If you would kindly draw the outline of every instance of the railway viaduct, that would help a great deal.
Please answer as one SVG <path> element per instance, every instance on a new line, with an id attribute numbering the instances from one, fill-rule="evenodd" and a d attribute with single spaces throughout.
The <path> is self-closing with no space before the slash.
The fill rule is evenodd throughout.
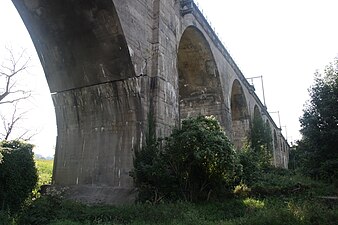
<path id="1" fill-rule="evenodd" d="M 57 139 L 53 177 L 54 185 L 67 186 L 75 199 L 91 202 L 119 203 L 133 200 L 133 181 L 129 174 L 133 167 L 133 153 L 140 149 L 145 140 L 149 115 L 153 115 L 157 136 L 168 135 L 174 126 L 178 126 L 181 120 L 189 116 L 204 115 L 213 115 L 217 118 L 237 147 L 240 147 L 250 131 L 250 122 L 254 116 L 260 116 L 270 126 L 273 139 L 274 158 L 273 165 L 287 168 L 289 147 L 286 140 L 255 93 L 253 88 L 247 81 L 201 12 L 192 0 L 12 0 L 27 27 L 41 61 L 54 103 L 57 121 Z"/>

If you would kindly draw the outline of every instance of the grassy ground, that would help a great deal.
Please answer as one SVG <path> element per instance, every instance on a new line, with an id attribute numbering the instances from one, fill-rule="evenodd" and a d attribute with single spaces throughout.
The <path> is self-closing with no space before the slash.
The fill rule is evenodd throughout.
<path id="1" fill-rule="evenodd" d="M 237 187 L 233 197 L 225 199 L 221 199 L 217 202 L 197 203 L 180 202 L 174 203 L 163 203 L 155 205 L 148 203 L 142 203 L 126 206 L 107 206 L 101 205 L 89 206 L 64 200 L 60 194 L 41 197 L 35 200 L 13 219 L 4 212 L 0 212 L 0 225 L 89 225 L 93 224 L 104 225 L 338 225 L 338 201 L 322 198 L 322 196 L 338 196 L 338 189 L 332 185 L 319 182 L 282 170 L 274 170 L 265 173 L 249 188 L 245 186 Z M 39 172 L 39 185 L 51 183 L 53 160 L 37 160 L 36 164 Z"/>
<path id="2" fill-rule="evenodd" d="M 337 207 L 314 199 L 295 199 L 273 198 L 260 199 L 252 198 L 246 198 L 244 199 L 233 199 L 216 203 L 197 204 L 187 203 L 163 204 L 156 205 L 144 204 L 129 206 L 118 207 L 100 206 L 91 207 L 67 202 L 63 202 L 59 205 L 54 205 L 53 209 L 47 209 L 50 202 L 39 203 L 45 208 L 43 210 L 40 206 L 26 214 L 18 224 L 48 224 L 52 225 L 81 224 L 101 224 L 120 225 L 124 224 L 141 225 L 147 224 L 152 225 L 170 225 L 195 225 L 199 224 L 204 225 L 233 225 L 237 224 L 241 225 L 294 225 L 298 224 L 311 225 L 317 224 L 324 225 L 336 225 L 338 220 L 338 211 Z"/>
<path id="3" fill-rule="evenodd" d="M 217 202 L 199 203 L 189 203 L 185 202 L 171 203 L 165 203 L 154 205 L 148 203 L 117 207 L 100 205 L 94 206 L 89 206 L 63 200 L 60 196 L 56 195 L 37 199 L 31 206 L 25 209 L 13 224 L 34 225 L 46 224 L 47 225 L 86 225 L 93 224 L 116 225 L 191 225 L 288 225 L 337 225 L 338 217 L 338 202 L 334 200 L 325 200 L 319 196 L 338 196 L 337 189 L 331 185 L 318 182 L 285 172 L 281 173 L 277 171 L 263 174 L 261 178 L 250 188 L 237 188 L 236 194 L 230 199 L 221 199 Z"/>

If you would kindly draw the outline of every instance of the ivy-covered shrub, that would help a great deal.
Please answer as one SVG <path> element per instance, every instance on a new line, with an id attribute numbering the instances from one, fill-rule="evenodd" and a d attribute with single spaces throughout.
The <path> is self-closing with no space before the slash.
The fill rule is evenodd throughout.
<path id="1" fill-rule="evenodd" d="M 135 185 L 139 188 L 140 200 L 150 200 L 157 203 L 162 198 L 172 200 L 181 199 L 191 201 L 198 201 L 207 200 L 213 197 L 217 197 L 226 193 L 233 187 L 234 183 L 239 181 L 241 171 L 241 167 L 237 162 L 236 155 L 233 146 L 214 117 L 206 117 L 200 116 L 196 118 L 189 118 L 183 121 L 181 129 L 174 129 L 171 135 L 163 140 L 155 140 L 148 142 L 147 146 L 137 153 L 134 163 L 134 170 L 132 174 L 135 181 Z"/>
<path id="2" fill-rule="evenodd" d="M 14 212 L 20 209 L 23 203 L 30 195 L 33 189 L 36 185 L 38 178 L 32 151 L 33 145 L 19 141 L 4 141 L 0 143 L 0 151 L 3 157 L 0 166 L 0 210 L 9 210 Z"/>

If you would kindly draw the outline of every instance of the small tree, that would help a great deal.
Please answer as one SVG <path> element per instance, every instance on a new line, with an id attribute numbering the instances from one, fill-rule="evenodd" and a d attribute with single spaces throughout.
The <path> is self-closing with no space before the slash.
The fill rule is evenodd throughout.
<path id="1" fill-rule="evenodd" d="M 244 145 L 242 149 L 239 153 L 240 162 L 243 167 L 243 174 L 242 178 L 245 183 L 250 184 L 256 181 L 259 177 L 261 173 L 265 169 L 271 167 L 272 155 L 272 139 L 271 130 L 268 124 L 264 123 L 263 119 L 259 116 L 255 116 L 252 122 L 250 135 L 246 145 Z"/>
<path id="2" fill-rule="evenodd" d="M 270 167 L 271 166 L 272 154 L 272 139 L 271 130 L 267 123 L 264 123 L 263 119 L 260 117 L 255 117 L 252 123 L 252 127 L 250 137 L 250 148 L 254 151 L 257 156 L 259 167 L 264 168 Z"/>
<path id="3" fill-rule="evenodd" d="M 36 185 L 38 178 L 32 151 L 33 145 L 18 141 L 4 141 L 0 143 L 0 152 L 3 156 L 3 160 L 0 164 L 0 209 L 5 210 L 9 210 L 14 211 L 19 210 L 25 200 L 29 197 L 33 189 Z"/>
<path id="4" fill-rule="evenodd" d="M 305 172 L 309 175 L 313 177 L 328 180 L 338 179 L 338 96 L 338 58 L 335 62 L 326 67 L 323 75 L 318 72 L 315 75 L 315 83 L 309 90 L 310 98 L 311 98 L 304 110 L 303 116 L 300 118 L 302 138 L 299 144 L 298 150 L 303 153 L 303 167 Z"/>

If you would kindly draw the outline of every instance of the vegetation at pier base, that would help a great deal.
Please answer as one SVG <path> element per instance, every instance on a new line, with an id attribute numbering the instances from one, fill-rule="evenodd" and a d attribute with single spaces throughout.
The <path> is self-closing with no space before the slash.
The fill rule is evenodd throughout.
<path id="1" fill-rule="evenodd" d="M 140 201 L 150 201 L 156 203 L 160 201 L 182 200 L 187 201 L 203 201 L 219 197 L 228 193 L 239 179 L 241 169 L 238 165 L 234 149 L 224 132 L 215 118 L 199 116 L 200 117 L 187 119 L 182 122 L 182 127 L 178 129 L 174 129 L 171 135 L 167 138 L 160 140 L 152 140 L 140 151 L 136 153 L 132 175 L 139 190 Z"/>
<path id="2" fill-rule="evenodd" d="M 337 189 L 332 185 L 311 180 L 285 170 L 279 169 L 264 172 L 254 185 L 245 189 L 241 187 L 235 187 L 235 194 L 212 201 L 195 203 L 184 201 L 180 201 L 168 203 L 163 202 L 155 204 L 149 202 L 126 206 L 108 206 L 102 205 L 90 206 L 64 200 L 61 195 L 50 194 L 36 200 L 21 212 L 13 223 L 7 223 L 14 225 L 89 225 L 93 224 L 112 225 L 214 225 L 310 225 L 318 224 L 323 225 L 335 225 L 338 220 L 338 207 L 337 200 L 331 200 L 319 197 L 337 195 Z"/>
<path id="3" fill-rule="evenodd" d="M 150 197 L 149 201 L 139 202 L 133 205 L 121 206 L 96 205 L 92 206 L 65 200 L 60 192 L 51 190 L 44 196 L 39 197 L 29 202 L 17 214 L 6 210 L 0 211 L 0 225 L 90 225 L 94 224 L 111 225 L 224 225 L 310 225 L 318 224 L 323 225 L 335 225 L 338 220 L 338 200 L 328 198 L 324 196 L 338 196 L 338 191 L 335 185 L 312 180 L 291 170 L 271 168 L 260 169 L 258 176 L 248 184 L 243 181 L 239 182 L 235 179 L 220 180 L 226 189 L 226 194 L 213 196 L 208 200 L 203 192 L 195 195 L 202 199 L 190 199 L 184 200 L 180 192 L 170 195 L 172 201 L 167 201 L 165 197 L 159 198 L 161 191 L 155 192 L 153 188 L 148 192 L 143 192 L 145 197 Z M 224 135 L 212 118 L 190 119 L 181 129 L 173 133 L 180 140 L 184 140 L 185 128 L 189 127 L 189 137 L 193 137 L 197 134 L 201 135 L 198 140 L 205 140 L 206 136 L 199 134 L 202 129 L 220 136 L 220 142 L 229 147 L 228 151 L 233 154 L 232 147 L 223 136 Z M 142 154 L 147 163 L 142 163 L 143 169 L 149 173 L 141 173 L 145 176 L 153 174 L 161 174 L 168 175 L 167 168 L 158 163 L 162 161 L 151 160 L 153 156 L 162 157 L 162 151 L 166 151 L 164 143 L 170 143 L 170 139 L 159 141 L 153 136 L 152 141 L 147 141 L 146 152 L 153 155 Z M 48 182 L 51 176 L 52 161 L 38 160 L 39 178 Z M 173 177 L 167 180 L 161 178 L 149 180 L 155 184 L 166 182 L 161 188 L 173 181 L 177 181 Z M 235 177 L 241 173 L 230 173 L 230 175 Z M 234 164 L 239 163 L 234 155 Z M 181 148 L 183 143 L 177 142 Z M 234 183 L 238 184 L 233 188 Z M 155 167 L 151 168 L 152 163 Z"/>
<path id="4" fill-rule="evenodd" d="M 120 206 L 96 205 L 92 206 L 65 200 L 60 192 L 51 190 L 45 195 L 26 202 L 13 210 L 3 205 L 0 211 L 0 225 L 90 225 L 94 224 L 113 225 L 246 225 L 337 225 L 338 217 L 338 193 L 337 176 L 338 168 L 337 137 L 338 93 L 338 62 L 328 66 L 323 77 L 317 74 L 315 83 L 310 89 L 311 100 L 308 104 L 301 119 L 303 138 L 291 151 L 289 170 L 271 167 L 271 134 L 269 126 L 259 118 L 252 120 L 251 135 L 243 150 L 236 153 L 216 120 L 211 117 L 190 118 L 184 121 L 181 128 L 175 129 L 169 137 L 162 139 L 155 138 L 155 129 L 153 121 L 149 121 L 149 133 L 145 146 L 135 154 L 134 169 L 131 174 L 139 191 L 139 199 L 134 205 Z M 2 187 L 9 184 L 13 186 L 20 184 L 7 183 L 1 179 L 6 178 L 2 170 L 8 162 L 8 153 L 4 149 L 4 141 L 0 152 L 0 192 L 5 191 L 15 197 L 16 189 Z M 52 161 L 36 161 L 39 172 L 39 185 L 50 182 Z M 20 145 L 6 145 L 6 148 L 18 146 L 25 147 L 21 142 Z M 31 157 L 22 159 L 30 161 Z M 5 197 L 1 192 L 0 199 Z M 13 162 L 21 161 L 13 158 Z M 14 182 L 20 181 L 15 177 Z"/>

